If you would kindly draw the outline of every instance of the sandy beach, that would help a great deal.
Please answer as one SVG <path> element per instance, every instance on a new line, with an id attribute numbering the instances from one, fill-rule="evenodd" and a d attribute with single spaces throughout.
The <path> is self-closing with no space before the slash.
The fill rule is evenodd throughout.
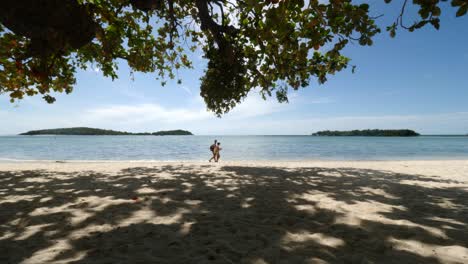
<path id="1" fill-rule="evenodd" d="M 222 162 L 218 164 L 199 162 L 17 162 L 0 163 L 0 263 L 250 263 L 254 264 L 293 263 L 468 263 L 468 160 L 452 161 L 311 161 L 289 162 Z"/>

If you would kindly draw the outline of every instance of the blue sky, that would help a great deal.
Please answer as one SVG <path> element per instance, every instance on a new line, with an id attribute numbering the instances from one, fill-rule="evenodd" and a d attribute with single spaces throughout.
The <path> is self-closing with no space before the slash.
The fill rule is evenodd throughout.
<path id="1" fill-rule="evenodd" d="M 164 88 L 151 74 L 135 74 L 133 81 L 124 62 L 120 66 L 120 78 L 114 81 L 102 76 L 97 68 L 79 72 L 74 92 L 69 95 L 58 95 L 56 103 L 48 105 L 40 97 L 28 98 L 16 104 L 10 104 L 6 95 L 0 95 L 0 135 L 15 134 L 29 130 L 60 127 L 85 126 L 136 132 L 170 129 L 187 129 L 199 135 L 232 134 L 250 135 L 261 134 L 306 134 L 325 129 L 337 130 L 378 128 L 384 129 L 409 128 L 424 134 L 468 134 L 468 17 L 455 18 L 455 10 L 444 4 L 441 28 L 438 32 L 431 27 L 410 33 L 399 30 L 396 38 L 391 39 L 385 31 L 376 38 L 372 47 L 363 47 L 356 44 L 346 48 L 345 53 L 358 68 L 353 75 L 349 69 L 330 77 L 326 84 L 320 86 L 314 82 L 307 88 L 291 93 L 289 105 L 276 103 L 274 97 L 264 102 L 257 93 L 251 93 L 245 101 L 229 114 L 219 118 L 208 112 L 199 94 L 199 81 L 206 63 L 198 52 L 192 56 L 195 69 L 179 72 L 183 80 L 182 86 L 170 81 Z M 399 4 L 386 5 L 377 0 L 378 5 L 372 5 L 373 14 L 386 14 L 378 20 L 383 29 L 393 21 L 400 8 Z M 409 9 L 406 21 L 412 21 Z"/>

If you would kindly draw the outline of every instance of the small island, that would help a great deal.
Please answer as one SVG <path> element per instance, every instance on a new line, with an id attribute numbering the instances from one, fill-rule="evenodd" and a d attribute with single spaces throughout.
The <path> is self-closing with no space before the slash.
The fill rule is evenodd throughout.
<path id="1" fill-rule="evenodd" d="M 31 135 L 29 136 L 36 135 L 114 135 L 112 136 L 119 135 L 152 135 L 156 136 L 177 135 L 194 135 L 190 131 L 182 130 L 175 130 L 161 131 L 150 133 L 146 132 L 142 133 L 137 133 L 125 132 L 110 130 L 99 129 L 95 128 L 81 127 L 75 127 L 73 128 L 65 128 L 51 129 L 37 130 L 29 131 L 25 133 L 21 133 L 20 135 Z"/>
<path id="2" fill-rule="evenodd" d="M 406 137 L 419 136 L 420 134 L 412 130 L 406 129 L 392 130 L 370 129 L 365 130 L 361 130 L 343 131 L 332 131 L 328 130 L 324 131 L 320 131 L 312 134 L 312 136 L 357 136 L 392 137 Z"/>
<path id="3" fill-rule="evenodd" d="M 152 135 L 158 136 L 173 135 L 194 135 L 190 132 L 185 130 L 169 130 L 167 131 L 160 131 L 152 133 Z"/>

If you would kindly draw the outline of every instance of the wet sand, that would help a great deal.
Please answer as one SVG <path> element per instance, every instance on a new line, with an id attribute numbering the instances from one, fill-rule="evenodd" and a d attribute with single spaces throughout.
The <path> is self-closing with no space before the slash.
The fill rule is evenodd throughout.
<path id="1" fill-rule="evenodd" d="M 288 263 L 468 263 L 468 161 L 379 161 L 223 162 L 218 164 L 197 162 L 44 162 L 0 163 L 0 263 Z"/>

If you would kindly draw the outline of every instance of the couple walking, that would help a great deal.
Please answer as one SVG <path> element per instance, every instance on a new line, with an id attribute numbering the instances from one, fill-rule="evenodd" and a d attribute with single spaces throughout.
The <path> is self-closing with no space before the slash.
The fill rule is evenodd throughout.
<path id="1" fill-rule="evenodd" d="M 220 157 L 220 151 L 221 149 L 220 144 L 221 143 L 216 140 L 214 140 L 214 145 L 213 143 L 210 147 L 210 151 L 211 151 L 213 155 L 210 159 L 209 161 L 210 163 L 213 159 L 217 163 Z"/>

